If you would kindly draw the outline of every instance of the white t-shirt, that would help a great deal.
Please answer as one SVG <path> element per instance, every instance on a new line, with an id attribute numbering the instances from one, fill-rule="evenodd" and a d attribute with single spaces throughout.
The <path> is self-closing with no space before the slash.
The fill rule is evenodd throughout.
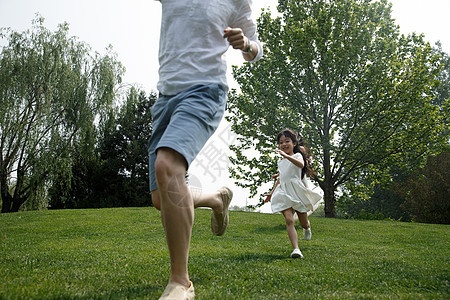
<path id="1" fill-rule="evenodd" d="M 258 54 L 253 61 L 258 60 L 262 55 L 262 49 L 256 33 L 256 26 L 251 17 L 251 0 L 162 0 L 162 15 L 159 51 L 159 64 L 160 62 L 158 89 L 163 95 L 174 95 L 197 84 L 215 83 L 220 84 L 227 89 L 225 53 L 230 46 L 227 40 L 223 38 L 224 29 L 228 27 L 235 28 L 241 28 L 246 36 L 258 47 Z"/>

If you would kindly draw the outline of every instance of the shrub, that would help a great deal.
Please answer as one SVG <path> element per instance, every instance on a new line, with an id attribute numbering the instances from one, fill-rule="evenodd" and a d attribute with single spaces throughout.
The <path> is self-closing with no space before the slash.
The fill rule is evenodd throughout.
<path id="1" fill-rule="evenodd" d="M 450 162 L 450 151 L 446 151 L 434 157 L 429 158 L 425 167 L 419 170 L 412 175 L 403 183 L 394 185 L 395 190 L 406 199 L 402 206 L 410 215 L 412 220 L 417 222 L 432 223 L 450 224 Z"/>

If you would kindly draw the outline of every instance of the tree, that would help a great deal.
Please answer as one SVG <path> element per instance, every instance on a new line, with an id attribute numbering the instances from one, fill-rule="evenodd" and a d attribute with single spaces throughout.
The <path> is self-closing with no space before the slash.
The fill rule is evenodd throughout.
<path id="1" fill-rule="evenodd" d="M 93 204 L 97 203 L 95 194 L 96 188 L 96 183 L 103 175 L 100 171 L 101 164 L 96 151 L 96 142 L 98 130 L 96 128 L 92 128 L 91 134 L 86 134 L 84 138 L 74 145 L 70 155 L 70 161 L 66 168 L 70 168 L 70 172 L 61 169 L 53 172 L 51 183 L 47 193 L 48 203 L 48 207 L 52 209 L 68 209 L 98 207 Z"/>
<path id="2" fill-rule="evenodd" d="M 441 111 L 442 116 L 446 126 L 444 131 L 442 134 L 448 137 L 450 128 L 450 121 L 448 117 L 450 114 L 450 56 L 442 50 L 441 43 L 437 41 L 435 49 L 436 53 L 441 57 L 441 61 L 442 69 L 438 76 L 439 86 L 436 88 L 433 103 L 439 106 Z"/>
<path id="3" fill-rule="evenodd" d="M 383 173 L 384 180 L 371 176 L 360 176 L 362 181 L 358 182 L 348 182 L 344 191 L 337 204 L 338 212 L 341 216 L 350 218 L 369 219 L 383 219 L 387 218 L 404 221 L 410 221 L 411 219 L 408 213 L 401 207 L 404 202 L 404 198 L 400 196 L 393 190 L 392 185 L 405 181 L 411 173 L 411 169 L 403 164 L 400 166 L 393 164 Z"/>
<path id="4" fill-rule="evenodd" d="M 151 204 L 151 198 L 149 185 L 148 152 L 148 144 L 152 131 L 152 123 L 151 108 L 157 98 L 157 93 L 151 93 L 147 98 L 144 92 L 132 87 L 128 92 L 126 100 L 120 108 L 118 114 L 112 112 L 104 124 L 101 125 L 101 136 L 98 151 L 101 162 L 102 177 L 100 179 L 101 183 L 97 184 L 98 192 L 97 198 L 105 201 L 107 206 L 143 206 Z"/>
<path id="5" fill-rule="evenodd" d="M 152 129 L 152 121 L 150 109 L 157 98 L 157 94 L 151 93 L 147 98 L 144 92 L 135 87 L 131 87 L 126 94 L 126 99 L 121 100 L 118 107 L 110 107 L 106 117 L 100 122 L 96 131 L 96 138 L 94 151 L 88 153 L 84 148 L 77 148 L 72 161 L 72 174 L 70 182 L 62 178 L 53 182 L 50 192 L 50 208 L 89 208 L 135 206 L 146 206 L 151 204 L 151 197 L 149 189 L 148 172 L 148 152 L 147 147 Z"/>
<path id="6" fill-rule="evenodd" d="M 435 103 L 441 107 L 444 108 L 446 104 L 450 98 L 450 56 L 442 50 L 441 42 L 437 42 L 434 49 L 437 54 L 441 57 L 440 62 L 443 68 L 439 74 L 438 79 L 440 83 L 438 87 L 436 88 L 435 93 L 434 103 Z M 449 122 L 448 118 L 446 121 Z"/>
<path id="7" fill-rule="evenodd" d="M 417 171 L 409 177 L 407 181 L 400 184 L 394 184 L 394 190 L 407 200 L 402 206 L 410 215 L 413 221 L 420 222 L 433 223 L 450 224 L 450 180 L 450 151 L 446 151 L 436 156 L 429 158 L 425 167 Z"/>
<path id="8" fill-rule="evenodd" d="M 378 173 L 386 174 L 384 180 L 380 180 L 380 176 L 376 178 L 368 176 L 363 177 L 361 182 L 357 184 L 350 182 L 346 186 L 346 193 L 341 197 L 338 209 L 346 216 L 359 218 L 358 217 L 362 216 L 368 217 L 373 216 L 380 216 L 397 220 L 410 221 L 412 213 L 406 210 L 405 197 L 399 195 L 398 188 L 404 185 L 408 185 L 409 178 L 414 177 L 421 169 L 423 160 L 411 155 L 406 155 L 404 152 L 401 157 L 403 161 L 397 161 L 392 163 L 389 168 Z M 434 96 L 431 102 L 438 106 L 445 125 L 441 136 L 448 137 L 449 120 L 447 116 L 449 115 L 450 82 L 450 59 L 447 53 L 442 51 L 441 44 L 437 41 L 434 51 L 440 58 L 440 63 L 442 68 L 437 79 L 439 83 L 434 90 Z M 449 148 L 448 142 L 443 149 L 443 154 Z M 428 163 L 434 157 L 428 157 Z M 440 210 L 443 214 L 448 213 L 444 210 Z M 441 153 L 438 157 L 446 157 Z M 361 189 L 367 192 L 360 193 Z"/>
<path id="9" fill-rule="evenodd" d="M 439 58 L 422 36 L 414 34 L 408 36 L 400 35 L 398 27 L 390 16 L 391 8 L 387 1 L 351 0 L 340 1 L 318 0 L 280 0 L 277 8 L 283 17 L 272 18 L 270 11 L 264 11 L 258 21 L 259 37 L 265 44 L 265 57 L 255 65 L 247 63 L 233 71 L 241 91 L 231 91 L 229 104 L 232 114 L 228 119 L 232 124 L 233 131 L 240 135 L 240 145 L 231 147 L 236 155 L 229 160 L 234 164 L 230 172 L 240 186 L 249 187 L 254 196 L 257 192 L 257 187 L 268 181 L 276 166 L 273 151 L 275 134 L 285 127 L 299 131 L 310 144 L 315 158 L 314 165 L 319 173 L 314 179 L 324 191 L 325 217 L 335 217 L 336 192 L 347 182 L 359 182 L 360 176 L 368 173 L 375 174 L 387 169 L 391 161 L 398 161 L 403 154 L 407 153 L 421 159 L 444 143 L 442 115 L 431 100 L 440 69 Z M 259 152 L 259 156 L 252 155 L 249 151 L 255 149 Z"/>
<path id="10" fill-rule="evenodd" d="M 61 24 L 53 34 L 43 26 L 44 18 L 37 16 L 33 23 L 32 29 L 21 33 L 7 29 L 2 31 L 2 37 L 8 39 L 8 44 L 2 48 L 0 59 L 0 146 L 1 150 L 0 163 L 0 185 L 2 205 L 2 212 L 17 212 L 22 204 L 38 195 L 35 192 L 45 190 L 55 174 L 67 172 L 65 178 L 70 178 L 70 154 L 74 146 L 84 138 L 101 111 L 111 104 L 115 96 L 115 89 L 124 71 L 110 47 L 105 55 L 91 52 L 89 46 L 68 35 L 68 24 Z"/>

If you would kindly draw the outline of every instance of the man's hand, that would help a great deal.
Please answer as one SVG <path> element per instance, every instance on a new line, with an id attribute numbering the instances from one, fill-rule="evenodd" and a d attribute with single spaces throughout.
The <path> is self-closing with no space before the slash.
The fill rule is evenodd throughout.
<path id="1" fill-rule="evenodd" d="M 235 49 L 245 51 L 249 50 L 250 44 L 248 43 L 250 43 L 249 39 L 245 36 L 241 28 L 234 28 L 228 27 L 224 30 L 224 34 L 223 37 L 227 39 L 231 46 Z"/>

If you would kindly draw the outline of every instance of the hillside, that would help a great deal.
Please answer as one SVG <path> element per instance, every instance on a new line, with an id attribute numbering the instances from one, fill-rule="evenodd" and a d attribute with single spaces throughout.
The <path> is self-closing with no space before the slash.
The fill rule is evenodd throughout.
<path id="1" fill-rule="evenodd" d="M 210 231 L 210 211 L 197 209 L 190 255 L 190 275 L 196 289 L 197 299 L 339 299 L 346 298 L 449 299 L 450 259 L 450 226 L 384 221 L 360 221 L 311 217 L 313 237 L 309 242 L 299 241 L 305 259 L 289 259 L 291 248 L 281 215 L 240 212 L 231 212 L 229 229 L 223 237 L 215 237 Z M 158 213 L 154 208 L 120 208 L 116 209 L 37 211 L 0 215 L 0 299 L 157 299 L 167 283 L 169 262 L 165 239 Z"/>

